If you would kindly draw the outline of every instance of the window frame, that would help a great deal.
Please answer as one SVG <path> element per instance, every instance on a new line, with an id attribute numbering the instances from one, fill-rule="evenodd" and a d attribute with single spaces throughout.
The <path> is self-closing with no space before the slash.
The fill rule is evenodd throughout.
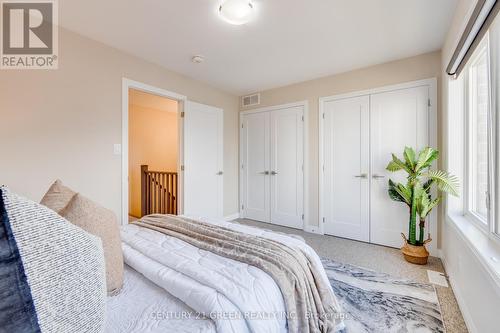
<path id="1" fill-rule="evenodd" d="M 489 34 L 487 33 L 478 47 L 475 53 L 470 59 L 466 67 L 463 72 L 464 77 L 463 82 L 464 127 L 465 140 L 464 143 L 464 179 L 463 214 L 483 231 L 490 235 L 495 232 L 496 227 L 494 202 L 496 184 L 495 186 L 494 169 L 494 161 L 496 157 L 495 150 L 494 136 L 492 131 L 493 123 L 491 80 L 491 71 L 489 41 Z M 473 174 L 473 159 L 472 155 L 473 147 L 473 129 L 474 123 L 472 111 L 472 103 L 471 88 L 472 84 L 471 71 L 472 67 L 479 59 L 482 55 L 486 55 L 486 62 L 488 79 L 488 88 L 487 129 L 487 214 L 486 219 L 473 211 L 475 195 L 472 190 Z"/>

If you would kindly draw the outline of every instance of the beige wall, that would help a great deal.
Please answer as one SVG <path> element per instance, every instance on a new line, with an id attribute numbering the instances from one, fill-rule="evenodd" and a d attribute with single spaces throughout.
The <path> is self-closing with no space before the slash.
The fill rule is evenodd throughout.
<path id="1" fill-rule="evenodd" d="M 234 96 L 115 49 L 68 31 L 61 28 L 59 39 L 59 70 L 0 70 L 0 183 L 10 186 L 14 191 L 38 201 L 54 179 L 59 178 L 76 190 L 104 205 L 121 215 L 121 156 L 113 154 L 113 144 L 121 143 L 122 78 L 125 77 L 187 96 L 190 100 L 215 106 L 224 109 L 224 214 L 229 215 L 238 211 L 238 98 Z"/>
<path id="2" fill-rule="evenodd" d="M 178 128 L 178 103 L 173 101 L 164 109 L 157 107 L 147 107 L 135 104 L 129 104 L 129 214 L 136 217 L 141 217 L 141 165 L 148 165 L 149 170 L 162 171 L 177 172 L 178 168 L 178 146 L 179 142 L 178 137 L 179 133 Z"/>
<path id="3" fill-rule="evenodd" d="M 392 62 L 313 80 L 261 92 L 261 107 L 276 105 L 298 101 L 307 100 L 309 104 L 309 172 L 308 176 L 309 184 L 309 207 L 310 217 L 309 224 L 317 226 L 319 221 L 318 214 L 318 201 L 319 197 L 318 182 L 318 163 L 319 159 L 318 152 L 318 101 L 320 97 L 363 90 L 411 81 L 430 78 L 438 78 L 438 105 L 440 104 L 441 60 L 441 55 L 439 51 Z M 441 110 L 438 106 L 438 127 L 441 125 Z M 441 147 L 441 139 L 437 145 Z M 239 109 L 242 111 L 247 109 Z"/>

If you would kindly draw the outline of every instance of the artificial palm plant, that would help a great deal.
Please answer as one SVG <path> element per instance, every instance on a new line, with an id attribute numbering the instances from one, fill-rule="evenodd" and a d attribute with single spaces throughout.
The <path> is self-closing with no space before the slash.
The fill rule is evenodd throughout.
<path id="1" fill-rule="evenodd" d="M 405 204 L 409 207 L 410 215 L 407 242 L 414 246 L 422 246 L 427 242 L 424 241 L 425 221 L 432 209 L 438 205 L 442 199 L 441 196 L 432 197 L 432 189 L 434 184 L 438 191 L 446 192 L 458 197 L 458 191 L 459 183 L 457 177 L 440 170 L 430 170 L 432 163 L 439 158 L 439 152 L 431 147 L 427 147 L 421 150 L 417 156 L 415 150 L 409 147 L 405 147 L 402 160 L 392 153 L 392 161 L 386 166 L 388 171 L 394 172 L 403 170 L 408 174 L 406 184 L 399 183 L 389 180 L 389 185 L 388 192 L 391 199 Z M 419 218 L 419 237 L 417 241 L 417 214 Z"/>

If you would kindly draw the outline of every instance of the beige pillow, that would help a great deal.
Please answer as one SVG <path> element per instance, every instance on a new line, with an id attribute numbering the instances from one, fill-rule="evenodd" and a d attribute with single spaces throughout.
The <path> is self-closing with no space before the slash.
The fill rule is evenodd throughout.
<path id="1" fill-rule="evenodd" d="M 77 193 L 71 200 L 67 206 L 59 213 L 70 222 L 91 234 L 100 237 L 103 245 L 105 261 L 107 290 L 109 295 L 114 295 L 118 294 L 123 285 L 123 258 L 119 228 L 117 218 L 113 212 L 99 205 Z"/>
<path id="2" fill-rule="evenodd" d="M 40 203 L 41 204 L 53 210 L 58 213 L 59 213 L 67 206 L 71 199 L 75 196 L 76 192 L 73 191 L 67 187 L 63 185 L 60 180 L 56 180 L 51 186 L 47 192 L 42 199 Z"/>

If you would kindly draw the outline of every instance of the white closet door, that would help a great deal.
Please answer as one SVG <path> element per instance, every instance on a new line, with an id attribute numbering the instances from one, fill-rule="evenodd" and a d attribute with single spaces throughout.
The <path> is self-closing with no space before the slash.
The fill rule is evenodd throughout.
<path id="1" fill-rule="evenodd" d="M 302 229 L 303 225 L 302 217 L 303 213 L 304 179 L 303 174 L 303 155 L 304 151 L 303 142 L 303 122 L 304 108 L 301 106 L 272 111 L 271 114 L 271 216 L 271 222 L 275 224 Z"/>
<path id="2" fill-rule="evenodd" d="M 369 242 L 369 118 L 369 96 L 362 96 L 353 98 L 331 101 L 324 103 L 323 138 L 324 173 L 323 184 L 323 211 L 325 219 L 324 232 L 332 235 Z"/>
<path id="3" fill-rule="evenodd" d="M 243 210 L 244 217 L 265 222 L 270 222 L 270 128 L 270 114 L 266 112 L 242 115 L 243 126 L 241 138 L 242 142 L 241 147 L 242 160 L 243 164 L 242 177 L 242 192 L 244 209 Z"/>
<path id="4" fill-rule="evenodd" d="M 418 87 L 371 95 L 371 153 L 372 157 L 371 210 L 371 230 L 370 234 L 371 242 L 394 247 L 402 246 L 401 232 L 408 233 L 408 222 L 409 216 L 407 206 L 389 199 L 387 192 L 389 178 L 406 184 L 405 172 L 391 173 L 385 169 L 391 158 L 391 152 L 401 157 L 405 146 L 421 149 L 429 144 L 429 109 L 428 105 L 429 91 L 428 86 Z"/>
<path id="5" fill-rule="evenodd" d="M 215 107 L 187 101 L 185 105 L 184 130 L 184 214 L 197 215 L 211 217 L 223 217 L 223 110 Z"/>

